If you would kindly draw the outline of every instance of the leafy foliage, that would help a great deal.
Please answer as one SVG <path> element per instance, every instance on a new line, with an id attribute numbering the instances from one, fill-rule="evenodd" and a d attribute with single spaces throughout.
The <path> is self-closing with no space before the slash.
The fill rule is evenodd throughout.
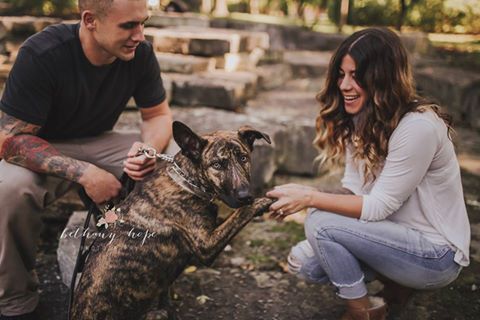
<path id="1" fill-rule="evenodd" d="M 77 0 L 9 0 L 10 7 L 9 8 L 9 14 L 27 14 L 36 15 L 59 16 L 71 15 L 76 12 L 77 8 Z"/>

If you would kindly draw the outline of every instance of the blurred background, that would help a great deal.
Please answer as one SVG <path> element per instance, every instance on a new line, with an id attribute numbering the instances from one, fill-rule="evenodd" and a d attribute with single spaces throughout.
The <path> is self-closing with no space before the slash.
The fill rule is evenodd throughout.
<path id="1" fill-rule="evenodd" d="M 318 107 L 315 96 L 322 89 L 331 54 L 349 33 L 370 26 L 387 26 L 397 30 L 411 57 L 417 89 L 421 94 L 437 101 L 454 117 L 456 133 L 454 140 L 461 169 L 465 200 L 472 228 L 471 263 L 454 283 L 440 290 L 422 292 L 400 313 L 391 312 L 389 319 L 479 319 L 480 305 L 480 0 L 161 0 L 148 0 L 152 13 L 145 29 L 146 38 L 153 43 L 162 72 L 162 78 L 175 119 L 186 123 L 199 133 L 223 129 L 233 130 L 247 124 L 269 134 L 274 143 L 256 145 L 253 156 L 252 186 L 259 195 L 275 185 L 291 182 L 331 189 L 339 184 L 341 172 L 329 172 L 313 165 L 318 152 L 312 144 Z M 344 309 L 331 287 L 308 284 L 287 274 L 285 260 L 291 247 L 304 238 L 303 223 L 305 212 L 298 212 L 281 224 L 266 217 L 257 219 L 236 236 L 211 268 L 190 267 L 175 284 L 174 304 L 182 320 L 188 319 L 337 319 Z M 76 244 L 59 241 L 59 236 L 66 225 L 83 224 L 85 212 L 82 204 L 73 191 L 46 209 L 42 216 L 45 227 L 42 233 L 37 267 L 41 282 L 41 300 L 46 307 L 45 320 L 65 319 L 68 290 L 64 284 L 71 273 Z M 78 22 L 77 0 L 0 0 L 0 95 L 22 41 L 51 24 Z M 116 130 L 138 130 L 140 116 L 132 99 L 116 126 Z M 148 319 L 164 319 L 158 309 Z M 223 219 L 231 210 L 224 207 L 220 215 Z M 369 289 L 374 293 L 381 289 L 374 283 Z"/>

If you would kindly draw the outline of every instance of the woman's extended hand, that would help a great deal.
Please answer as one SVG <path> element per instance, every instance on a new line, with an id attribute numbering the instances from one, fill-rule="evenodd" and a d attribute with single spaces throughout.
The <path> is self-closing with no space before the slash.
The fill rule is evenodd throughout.
<path id="1" fill-rule="evenodd" d="M 271 217 L 281 221 L 287 216 L 302 210 L 310 206 L 311 206 L 313 196 L 317 190 L 312 187 L 296 184 L 287 184 L 283 185 L 277 186 L 272 190 L 266 193 L 266 197 L 277 198 L 277 201 L 270 206 L 270 211 L 272 212 Z"/>

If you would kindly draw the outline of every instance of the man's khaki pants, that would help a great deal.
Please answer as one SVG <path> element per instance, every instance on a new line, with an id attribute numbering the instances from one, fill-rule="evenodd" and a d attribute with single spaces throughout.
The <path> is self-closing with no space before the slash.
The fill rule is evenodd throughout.
<path id="1" fill-rule="evenodd" d="M 22 167 L 10 164 L 2 160 L 0 164 L 0 314 L 8 316 L 17 315 L 32 312 L 38 304 L 39 297 L 37 290 L 39 283 L 34 270 L 37 244 L 42 225 L 40 214 L 45 207 L 66 193 L 75 184 L 71 182 L 54 177 L 35 173 Z M 64 155 L 91 163 L 110 172 L 120 178 L 123 168 L 122 163 L 133 143 L 140 140 L 140 135 L 136 133 L 128 133 L 108 132 L 96 137 L 50 142 Z"/>

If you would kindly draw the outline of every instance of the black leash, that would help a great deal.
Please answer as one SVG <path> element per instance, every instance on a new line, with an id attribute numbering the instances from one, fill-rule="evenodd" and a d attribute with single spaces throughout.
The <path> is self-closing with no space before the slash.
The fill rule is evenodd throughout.
<path id="1" fill-rule="evenodd" d="M 71 310 L 73 303 L 75 287 L 77 275 L 83 271 L 83 268 L 94 241 L 90 245 L 85 251 L 85 247 L 86 235 L 85 230 L 87 230 L 89 226 L 92 215 L 95 215 L 96 222 L 102 215 L 101 211 L 93 201 L 86 193 L 84 188 L 81 188 L 78 193 L 84 205 L 88 210 L 87 216 L 84 223 L 80 244 L 75 264 L 70 285 L 69 295 L 68 312 L 67 319 L 71 320 Z M 124 173 L 121 178 L 122 188 L 120 192 L 120 199 L 125 199 L 128 194 L 132 191 L 135 185 L 135 181 L 126 174 Z M 109 203 L 106 207 L 113 207 L 113 203 Z"/>

